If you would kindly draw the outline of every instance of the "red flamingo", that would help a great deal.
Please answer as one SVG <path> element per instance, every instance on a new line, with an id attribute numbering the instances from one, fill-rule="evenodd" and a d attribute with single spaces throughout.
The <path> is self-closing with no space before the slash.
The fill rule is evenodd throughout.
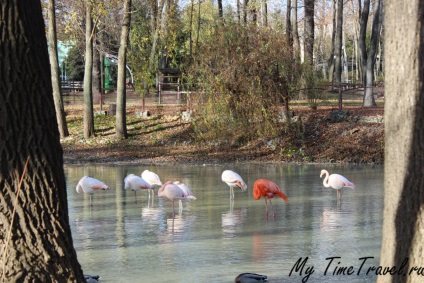
<path id="1" fill-rule="evenodd" d="M 267 201 L 269 200 L 273 213 L 273 217 L 275 217 L 275 213 L 272 204 L 271 199 L 277 196 L 281 197 L 285 202 L 289 202 L 287 197 L 280 189 L 276 184 L 271 181 L 264 179 L 259 179 L 255 181 L 253 188 L 253 195 L 255 200 L 259 200 L 262 196 L 263 197 L 265 198 L 266 208 L 266 217 L 268 217 L 268 203 Z"/>
<path id="2" fill-rule="evenodd" d="M 332 174 L 330 175 L 328 171 L 324 169 L 322 169 L 320 175 L 320 179 L 324 175 L 326 176 L 325 177 L 323 181 L 323 185 L 326 187 L 332 187 L 332 188 L 337 190 L 337 199 L 340 200 L 341 198 L 340 194 L 340 190 L 344 187 L 346 187 L 354 189 L 355 185 L 346 178 L 344 176 L 337 174 Z"/>

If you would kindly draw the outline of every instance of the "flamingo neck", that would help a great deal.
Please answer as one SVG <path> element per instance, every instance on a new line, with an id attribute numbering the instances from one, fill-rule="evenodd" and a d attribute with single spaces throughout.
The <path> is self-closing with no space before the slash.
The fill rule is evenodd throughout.
<path id="1" fill-rule="evenodd" d="M 324 171 L 325 177 L 323 181 L 323 185 L 326 187 L 330 187 L 330 184 L 328 183 L 329 179 L 329 175 L 328 171 Z"/>

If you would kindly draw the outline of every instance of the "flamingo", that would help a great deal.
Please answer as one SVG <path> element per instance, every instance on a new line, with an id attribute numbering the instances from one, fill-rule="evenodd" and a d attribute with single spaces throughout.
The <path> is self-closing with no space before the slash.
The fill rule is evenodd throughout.
<path id="1" fill-rule="evenodd" d="M 141 175 L 142 178 L 148 183 L 152 186 L 152 190 L 151 191 L 149 189 L 149 199 L 150 197 L 150 192 L 152 193 L 152 202 L 154 198 L 153 187 L 155 187 L 155 186 L 159 187 L 162 186 L 162 183 L 159 177 L 156 173 L 153 172 L 148 170 L 144 170 Z"/>
<path id="2" fill-rule="evenodd" d="M 330 175 L 328 171 L 324 169 L 322 169 L 320 175 L 320 179 L 324 175 L 326 176 L 325 177 L 323 181 L 323 185 L 326 187 L 332 187 L 332 188 L 337 190 L 337 199 L 339 200 L 341 199 L 340 194 L 340 190 L 344 187 L 346 187 L 354 189 L 355 185 L 346 178 L 344 176 L 337 174 L 332 174 Z"/>
<path id="3" fill-rule="evenodd" d="M 178 181 L 174 181 L 173 183 L 177 185 L 184 193 L 187 197 L 188 199 L 192 200 L 196 200 L 196 198 L 192 192 L 185 184 Z M 181 210 L 182 208 L 182 200 L 179 200 L 179 206 Z"/>
<path id="4" fill-rule="evenodd" d="M 183 190 L 177 185 L 172 182 L 173 181 L 167 181 L 158 191 L 158 197 L 160 198 L 164 198 L 168 199 L 172 201 L 173 216 L 175 216 L 174 201 L 177 200 L 184 200 L 189 202 L 190 200 L 185 194 Z"/>
<path id="5" fill-rule="evenodd" d="M 224 170 L 222 174 L 221 178 L 223 182 L 227 183 L 230 188 L 230 198 L 234 200 L 234 187 L 239 187 L 242 191 L 246 191 L 247 190 L 247 186 L 246 184 L 239 174 L 231 170 Z"/>
<path id="6" fill-rule="evenodd" d="M 141 177 L 151 185 L 154 186 L 154 185 L 158 186 L 162 186 L 162 183 L 159 177 L 156 173 L 153 172 L 148 170 L 144 170 L 141 175 Z"/>
<path id="7" fill-rule="evenodd" d="M 77 193 L 84 193 L 89 194 L 90 198 L 90 206 L 91 204 L 91 197 L 93 193 L 99 190 L 107 190 L 111 188 L 106 185 L 106 184 L 102 182 L 97 179 L 87 176 L 83 176 L 80 180 L 77 185 L 76 188 Z"/>
<path id="8" fill-rule="evenodd" d="M 125 186 L 124 185 L 125 190 L 131 190 L 135 192 L 135 196 L 136 196 L 136 192 L 142 189 L 147 189 L 149 193 L 149 198 L 151 191 L 153 195 L 153 192 L 152 185 L 151 185 L 142 178 L 138 176 L 133 174 L 129 174 L 124 180 Z"/>
<path id="9" fill-rule="evenodd" d="M 269 200 L 273 213 L 273 217 L 275 217 L 275 213 L 272 204 L 271 199 L 276 196 L 278 196 L 282 198 L 285 202 L 289 202 L 287 197 L 280 189 L 276 184 L 271 181 L 264 179 L 259 179 L 255 181 L 253 188 L 253 195 L 255 200 L 259 200 L 262 196 L 263 197 L 265 198 L 266 208 L 266 217 L 268 217 L 268 204 L 267 200 Z"/>

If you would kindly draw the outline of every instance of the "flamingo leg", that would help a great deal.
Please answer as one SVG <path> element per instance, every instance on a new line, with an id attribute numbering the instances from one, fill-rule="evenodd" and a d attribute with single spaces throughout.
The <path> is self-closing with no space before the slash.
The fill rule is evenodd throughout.
<path id="1" fill-rule="evenodd" d="M 234 199 L 234 190 L 232 186 L 230 186 L 230 199 Z"/>
<path id="2" fill-rule="evenodd" d="M 271 207 L 271 209 L 273 214 L 273 218 L 275 218 L 275 212 L 273 208 L 273 206 L 270 198 L 269 200 Z"/>
<path id="3" fill-rule="evenodd" d="M 268 218 L 268 207 L 267 198 L 265 198 L 266 210 L 266 218 Z"/>
<path id="4" fill-rule="evenodd" d="M 174 204 L 174 200 L 172 200 L 172 205 L 173 215 L 172 213 L 173 217 L 174 217 L 176 213 L 175 214 Z"/>
<path id="5" fill-rule="evenodd" d="M 341 199 L 340 190 L 337 190 L 337 199 L 340 200 Z"/>

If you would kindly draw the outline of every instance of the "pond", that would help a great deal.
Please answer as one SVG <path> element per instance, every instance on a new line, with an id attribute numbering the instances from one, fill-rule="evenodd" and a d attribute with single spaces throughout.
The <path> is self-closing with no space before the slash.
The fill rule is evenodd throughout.
<path id="1" fill-rule="evenodd" d="M 240 273 L 249 272 L 267 275 L 269 282 L 347 282 L 374 282 L 376 278 L 372 271 L 366 274 L 370 267 L 379 265 L 383 211 L 383 166 L 375 166 L 294 165 L 233 164 L 228 166 L 214 165 L 108 166 L 65 166 L 69 206 L 69 217 L 75 248 L 85 274 L 99 274 L 102 278 L 101 282 L 234 282 L 234 278 Z M 154 198 L 149 199 L 147 191 L 132 192 L 124 190 L 123 180 L 129 173 L 140 175 L 145 168 L 159 175 L 163 183 L 169 180 L 183 182 L 191 189 L 197 198 L 189 203 L 183 203 L 183 212 L 173 215 L 170 201 L 158 198 L 156 188 Z M 266 219 L 264 199 L 254 200 L 252 190 L 254 181 L 260 178 L 266 178 L 276 183 L 289 199 L 288 203 L 276 198 L 272 201 L 275 212 L 275 219 L 271 214 Z M 329 172 L 343 175 L 356 185 L 356 189 L 342 189 L 340 202 L 335 190 L 323 186 L 319 171 L 325 167 Z M 113 189 L 94 193 L 90 206 L 90 196 L 76 193 L 76 184 L 85 174 L 105 182 Z M 221 181 L 221 173 L 228 168 L 239 173 L 249 186 L 247 191 L 235 190 L 235 199 L 231 202 L 229 186 Z"/>

